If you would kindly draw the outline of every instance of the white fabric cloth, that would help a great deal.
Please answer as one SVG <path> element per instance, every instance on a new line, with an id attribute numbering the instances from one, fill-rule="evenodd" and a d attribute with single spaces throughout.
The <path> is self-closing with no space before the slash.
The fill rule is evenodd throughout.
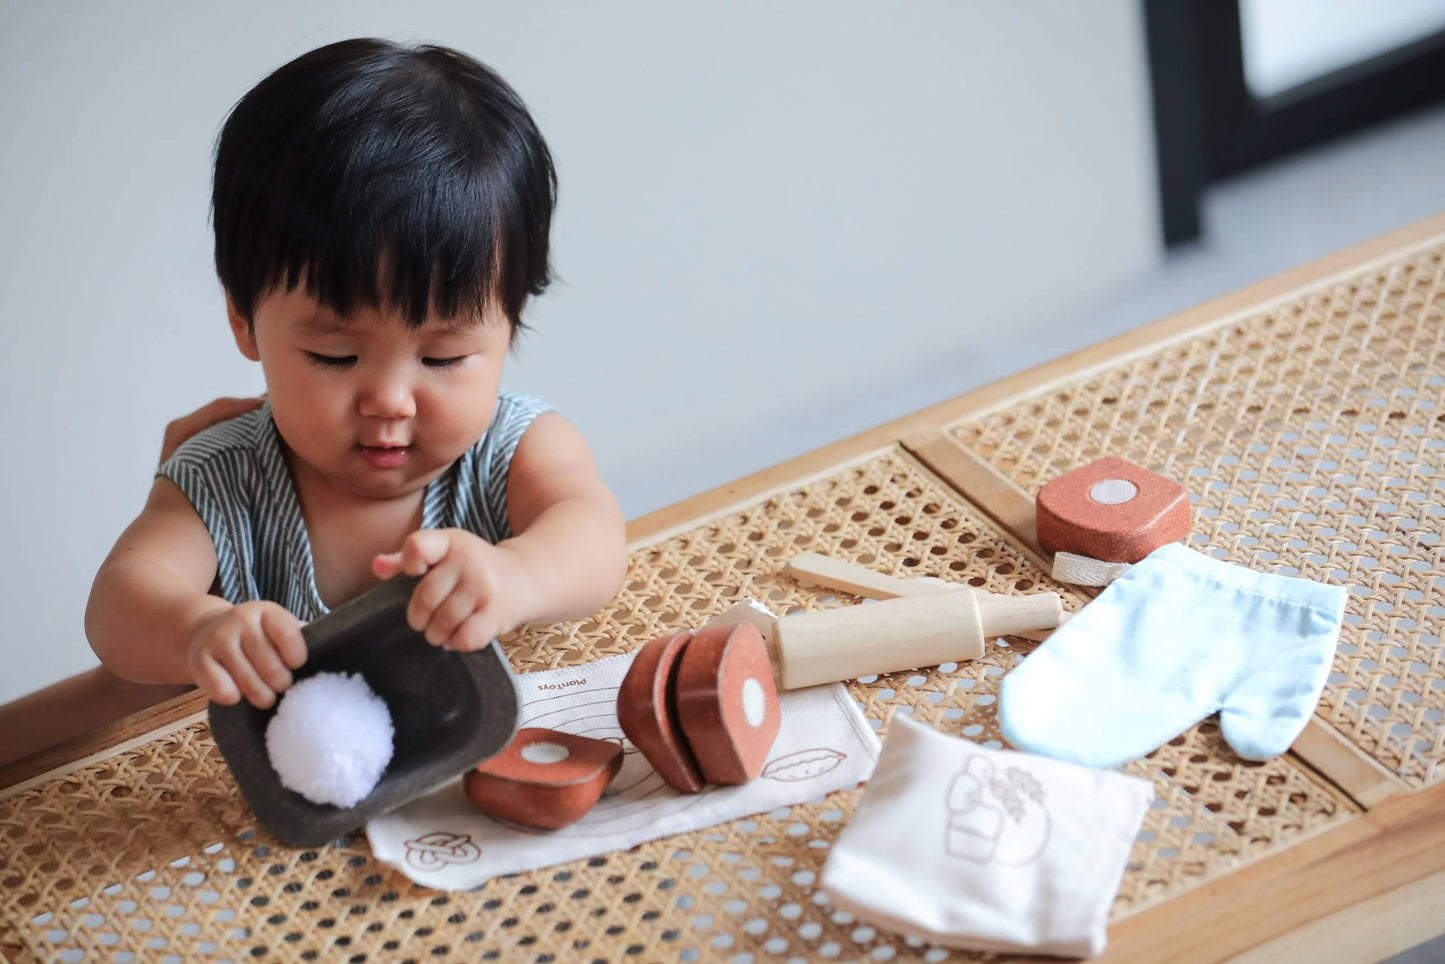
<path id="1" fill-rule="evenodd" d="M 459 779 L 368 823 L 366 830 L 374 854 L 419 884 L 447 890 L 473 888 L 498 875 L 525 871 L 632 847 L 641 842 L 693 830 L 817 798 L 867 779 L 879 755 L 879 742 L 857 705 L 840 683 L 780 693 L 781 729 L 760 777 L 743 786 L 711 787 L 690 796 L 672 791 L 621 733 L 615 710 L 618 688 L 635 654 L 625 654 L 583 665 L 519 676 L 522 727 L 547 728 L 622 743 L 627 752 L 623 767 L 595 808 L 579 822 L 551 832 L 500 824 L 475 809 L 466 797 Z"/>
<path id="2" fill-rule="evenodd" d="M 1131 564 L 1123 562 L 1109 562 L 1082 555 L 1062 551 L 1055 553 L 1052 572 L 1053 579 L 1073 585 L 1103 587 L 1109 584 L 1131 568 Z"/>
<path id="3" fill-rule="evenodd" d="M 1088 766 L 1110 767 L 1145 755 L 1218 710 L 1223 738 L 1246 760 L 1266 760 L 1288 749 L 1311 717 L 1331 669 L 1348 590 L 1301 578 L 1255 572 L 1171 542 L 1137 563 L 1058 629 L 1002 681 L 998 719 L 1006 740 L 1018 749 Z"/>
<path id="4" fill-rule="evenodd" d="M 1096 956 L 1105 948 L 1107 917 L 1153 791 L 1146 781 L 1113 772 L 1088 769 L 1022 753 L 988 749 L 895 714 L 880 759 L 852 818 L 831 850 L 820 883 L 835 906 L 873 924 L 949 947 L 1000 952 L 1020 951 L 1074 957 Z"/>

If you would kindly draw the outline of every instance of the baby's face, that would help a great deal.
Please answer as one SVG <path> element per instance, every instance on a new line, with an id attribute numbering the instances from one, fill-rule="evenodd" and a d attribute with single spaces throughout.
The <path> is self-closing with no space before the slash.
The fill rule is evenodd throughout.
<path id="1" fill-rule="evenodd" d="M 431 317 L 421 329 L 411 330 L 403 319 L 386 311 L 365 310 L 343 321 L 301 290 L 268 294 L 256 307 L 253 336 L 234 315 L 231 324 L 243 352 L 263 365 L 272 412 L 282 438 L 304 466 L 346 492 L 373 498 L 393 498 L 424 487 L 484 434 L 495 411 L 503 365 L 510 343 L 510 326 L 500 313 L 479 324 L 452 323 Z"/>

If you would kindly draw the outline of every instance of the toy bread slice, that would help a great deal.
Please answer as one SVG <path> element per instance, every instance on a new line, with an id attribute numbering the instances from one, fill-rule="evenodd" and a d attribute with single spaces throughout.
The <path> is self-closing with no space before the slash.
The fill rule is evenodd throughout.
<path id="1" fill-rule="evenodd" d="M 619 689 L 617 700 L 617 715 L 622 731 L 672 788 L 683 793 L 695 793 L 702 789 L 704 783 L 679 721 L 674 687 L 680 659 L 693 637 L 691 633 L 681 632 L 652 640 L 643 646 L 634 659 Z"/>
<path id="2" fill-rule="evenodd" d="M 478 809 L 492 817 L 536 828 L 552 830 L 571 824 L 590 811 L 621 767 L 624 753 L 620 744 L 541 728 L 522 728 L 505 750 L 466 773 L 462 781 L 468 798 Z"/>
<path id="3" fill-rule="evenodd" d="M 757 627 L 748 622 L 730 626 L 708 626 L 697 632 L 683 653 L 676 683 L 678 715 L 685 735 L 705 779 L 717 784 L 742 784 L 759 775 L 779 731 L 781 721 L 779 705 L 766 645 Z"/>

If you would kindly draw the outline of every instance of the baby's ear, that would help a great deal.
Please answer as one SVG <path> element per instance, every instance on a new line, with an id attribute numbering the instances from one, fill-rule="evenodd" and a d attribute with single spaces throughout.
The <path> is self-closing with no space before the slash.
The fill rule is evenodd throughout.
<path id="1" fill-rule="evenodd" d="M 229 292 L 226 292 L 227 317 L 238 348 L 245 357 L 253 361 L 259 361 L 259 353 L 257 349 L 252 325 L 239 310 L 236 306 Z"/>

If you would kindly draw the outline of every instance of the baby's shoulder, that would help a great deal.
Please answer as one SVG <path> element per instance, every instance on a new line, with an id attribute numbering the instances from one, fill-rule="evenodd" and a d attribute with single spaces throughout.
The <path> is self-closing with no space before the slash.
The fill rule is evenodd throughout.
<path id="1" fill-rule="evenodd" d="M 473 446 L 470 454 L 476 457 L 486 457 L 489 461 L 508 460 L 521 437 L 536 418 L 544 413 L 557 411 L 552 405 L 540 399 L 521 393 L 504 390 L 499 392 L 497 405 L 488 430 Z"/>
<path id="2" fill-rule="evenodd" d="M 236 455 L 254 455 L 260 447 L 263 433 L 270 428 L 270 416 L 269 405 L 257 409 L 210 426 L 198 432 L 179 446 L 171 459 L 177 461 L 191 463 L 204 463 Z"/>
<path id="3" fill-rule="evenodd" d="M 473 474 L 483 479 L 499 475 L 504 478 L 513 454 L 522 436 L 540 414 L 557 411 L 549 403 L 522 393 L 503 390 L 498 393 L 498 399 L 492 420 L 486 432 L 472 446 L 459 461 L 464 474 Z"/>
<path id="4" fill-rule="evenodd" d="M 217 494 L 223 491 L 232 494 L 251 491 L 260 483 L 268 460 L 264 454 L 267 433 L 275 433 L 268 405 L 208 427 L 182 443 L 156 473 L 170 478 L 188 492 L 202 484 Z"/>
<path id="5" fill-rule="evenodd" d="M 556 410 L 550 404 L 529 395 L 505 390 L 499 392 L 492 420 L 484 435 L 453 464 L 459 483 L 453 491 L 456 503 L 452 508 L 453 515 L 462 520 L 454 524 L 478 533 L 494 543 L 511 537 L 508 509 L 508 483 L 512 459 L 522 436 L 539 415 Z"/>
<path id="6" fill-rule="evenodd" d="M 522 422 L 529 423 L 542 413 L 556 411 L 550 403 L 524 393 L 502 390 L 498 396 L 498 402 L 493 421 L 493 427 Z"/>

